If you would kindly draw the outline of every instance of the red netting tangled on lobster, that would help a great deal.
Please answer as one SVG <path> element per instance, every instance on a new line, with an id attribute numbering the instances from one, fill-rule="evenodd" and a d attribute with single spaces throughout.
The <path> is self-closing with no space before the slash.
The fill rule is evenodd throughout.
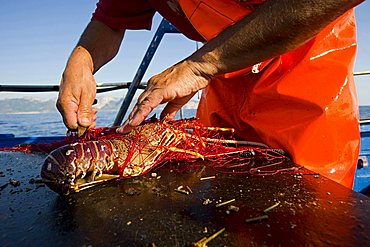
<path id="1" fill-rule="evenodd" d="M 208 165 L 220 172 L 233 173 L 248 173 L 258 175 L 269 175 L 289 171 L 294 168 L 270 169 L 282 163 L 288 158 L 282 150 L 273 149 L 263 144 L 245 141 L 238 141 L 233 139 L 233 129 L 227 128 L 205 127 L 195 119 L 189 119 L 169 121 L 165 120 L 151 120 L 147 121 L 127 134 L 116 134 L 116 128 L 98 128 L 89 130 L 81 137 L 72 134 L 60 142 L 48 144 L 34 144 L 15 147 L 5 150 L 20 151 L 41 151 L 49 153 L 40 172 L 44 182 L 53 190 L 61 194 L 67 194 L 88 188 L 112 179 L 125 178 L 142 175 L 168 162 L 179 161 L 184 161 L 184 165 L 199 159 L 211 161 Z"/>

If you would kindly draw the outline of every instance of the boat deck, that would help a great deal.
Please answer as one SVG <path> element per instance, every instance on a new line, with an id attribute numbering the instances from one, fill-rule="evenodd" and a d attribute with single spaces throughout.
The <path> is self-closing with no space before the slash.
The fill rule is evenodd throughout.
<path id="1" fill-rule="evenodd" d="M 325 245 L 356 246 L 367 246 L 370 241 L 370 198 L 346 188 L 322 176 L 282 174 L 264 177 L 241 174 L 220 174 L 209 168 L 201 169 L 206 163 L 198 162 L 199 167 L 185 172 L 181 169 L 184 165 L 165 166 L 155 171 L 158 176 L 147 175 L 130 179 L 119 180 L 63 198 L 38 182 L 40 169 L 46 155 L 0 152 L 0 240 L 3 246 L 90 246 L 188 246 L 225 228 L 224 232 L 209 242 L 207 246 L 259 246 L 263 245 L 286 246 L 321 246 Z M 191 188 L 192 193 L 184 194 L 174 190 L 181 185 Z M 246 219 L 267 215 L 264 220 L 247 223 Z M 232 199 L 236 200 L 223 206 L 215 205 Z M 263 210 L 278 203 L 278 205 L 265 214 Z M 214 179 L 200 180 L 200 177 L 214 176 Z M 301 173 L 313 173 L 302 168 Z M 284 166 L 295 166 L 288 161 Z M 10 185 L 9 179 L 14 179 Z"/>

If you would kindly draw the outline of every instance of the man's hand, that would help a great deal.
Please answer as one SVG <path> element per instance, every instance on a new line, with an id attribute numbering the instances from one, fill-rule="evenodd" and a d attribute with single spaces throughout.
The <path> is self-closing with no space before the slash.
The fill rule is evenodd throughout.
<path id="1" fill-rule="evenodd" d="M 75 63 L 68 63 L 65 71 L 64 71 L 60 86 L 59 96 L 57 102 L 57 107 L 63 117 L 63 120 L 68 129 L 77 129 L 78 125 L 85 127 L 95 127 L 96 114 L 97 110 L 92 107 L 96 92 L 96 83 L 92 73 L 91 67 L 85 65 L 84 61 L 80 61 Z M 79 50 L 84 48 L 75 48 Z M 76 51 L 80 53 L 85 51 Z"/>
<path id="2" fill-rule="evenodd" d="M 97 109 L 91 108 L 96 94 L 96 83 L 93 74 L 101 67 L 115 56 L 118 51 L 124 35 L 125 30 L 115 30 L 98 21 L 91 21 L 82 35 L 76 47 L 68 60 L 60 85 L 60 90 L 57 103 L 57 107 L 63 117 L 63 121 L 68 129 L 77 129 L 78 126 L 89 127 L 91 128 L 95 126 L 96 115 Z"/>
<path id="3" fill-rule="evenodd" d="M 117 131 L 120 133 L 126 133 L 133 127 L 138 126 L 148 115 L 152 110 L 160 104 L 168 102 L 161 114 L 161 119 L 166 116 L 170 119 L 174 118 L 178 110 L 191 99 L 194 94 L 199 90 L 206 87 L 208 84 L 209 79 L 207 75 L 200 73 L 199 69 L 197 69 L 196 64 L 188 60 L 184 60 L 159 74 L 149 79 L 147 88 L 140 96 L 127 121 Z"/>

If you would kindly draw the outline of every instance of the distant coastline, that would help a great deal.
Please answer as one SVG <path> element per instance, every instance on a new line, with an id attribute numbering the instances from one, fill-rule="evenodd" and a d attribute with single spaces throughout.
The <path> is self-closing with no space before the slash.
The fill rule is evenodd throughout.
<path id="1" fill-rule="evenodd" d="M 45 100 L 36 98 L 13 98 L 9 99 L 0 99 L 0 114 L 37 114 L 57 112 L 54 99 Z M 98 97 L 98 103 L 95 107 L 100 111 L 109 112 L 116 112 L 120 107 L 123 99 L 118 97 Z M 198 104 L 198 100 L 193 99 L 187 103 L 184 109 L 196 109 Z M 136 98 L 132 101 L 136 102 Z"/>
<path id="2" fill-rule="evenodd" d="M 29 114 L 37 114 L 50 113 L 57 112 L 54 99 L 45 100 L 36 98 L 15 98 L 11 99 L 0 99 L 0 114 L 10 114 L 14 115 Z M 117 112 L 120 107 L 122 102 L 122 98 L 116 97 L 100 97 L 96 106 L 100 112 Z M 370 118 L 370 105 L 360 105 L 360 114 L 361 118 Z M 185 105 L 184 109 L 196 109 L 198 105 L 199 100 L 195 98 L 190 101 Z M 160 106 L 158 110 L 162 110 L 160 109 L 164 106 Z M 133 100 L 136 101 L 136 99 Z"/>
<path id="3" fill-rule="evenodd" d="M 37 114 L 49 113 L 51 112 L 47 112 L 33 111 L 30 111 L 26 112 L 17 112 L 3 113 L 0 114 L 18 115 L 24 115 L 22 114 L 26 115 Z"/>

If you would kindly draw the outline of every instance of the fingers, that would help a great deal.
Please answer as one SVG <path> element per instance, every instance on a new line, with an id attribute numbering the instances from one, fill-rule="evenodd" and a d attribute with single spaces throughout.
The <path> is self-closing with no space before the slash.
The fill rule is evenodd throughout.
<path id="1" fill-rule="evenodd" d="M 175 118 L 177 112 L 192 98 L 194 94 L 187 96 L 182 98 L 176 99 L 169 102 L 168 103 L 163 110 L 160 117 L 162 120 L 165 116 L 166 117 L 170 120 L 174 119 L 174 116 Z"/>
<path id="2" fill-rule="evenodd" d="M 95 93 L 88 93 L 82 94 L 81 93 L 80 97 L 69 94 L 64 94 L 60 93 L 56 105 L 58 110 L 61 114 L 63 118 L 64 123 L 68 129 L 77 129 L 78 125 L 85 127 L 94 127 L 95 125 L 97 109 L 92 107 L 92 102 L 94 101 Z"/>
<path id="3" fill-rule="evenodd" d="M 78 105 L 73 102 L 71 102 L 68 104 L 62 103 L 59 99 L 57 102 L 57 108 L 58 110 L 61 114 L 63 118 L 64 123 L 67 128 L 73 130 L 73 129 L 77 129 L 79 123 L 77 119 L 77 113 Z M 89 125 L 84 127 L 94 128 L 96 125 L 96 121 L 97 117 L 96 115 L 98 111 L 96 108 L 92 108 L 91 116 L 91 120 Z M 82 126 L 84 125 L 79 124 Z"/>
<path id="4" fill-rule="evenodd" d="M 166 116 L 168 120 L 171 120 L 175 118 L 176 114 L 181 108 L 183 106 L 182 104 L 178 104 L 174 102 L 169 102 L 162 111 L 160 117 L 160 119 L 164 119 Z"/>
<path id="5" fill-rule="evenodd" d="M 160 104 L 160 101 L 151 101 L 150 99 L 146 99 L 141 103 L 137 105 L 133 112 L 130 120 L 129 123 L 132 126 L 138 126 L 141 122 L 145 120 L 145 119 L 150 113 L 154 108 Z"/>
<path id="6" fill-rule="evenodd" d="M 97 114 L 98 110 L 97 108 L 92 108 L 92 122 L 90 126 L 88 127 L 91 129 L 96 127 Z"/>
<path id="7" fill-rule="evenodd" d="M 159 98 L 155 101 L 151 101 L 149 96 L 144 99 L 141 98 L 133 109 L 129 117 L 122 126 L 117 129 L 117 132 L 123 134 L 130 132 L 132 128 L 138 126 L 150 113 L 154 108 L 160 104 Z M 192 98 L 194 94 L 188 96 L 170 101 L 163 110 L 160 117 L 162 120 L 165 116 L 170 120 L 174 119 L 175 115 L 181 108 L 184 105 Z"/>
<path id="8" fill-rule="evenodd" d="M 88 92 L 84 93 L 86 94 L 81 94 L 80 102 L 77 113 L 78 124 L 85 127 L 89 127 L 92 124 L 93 120 L 93 112 L 92 105 L 94 101 L 94 95 L 93 95 Z"/>
<path id="9" fill-rule="evenodd" d="M 61 114 L 63 118 L 63 121 L 65 125 L 68 129 L 77 129 L 78 125 L 77 117 L 77 113 L 78 105 L 71 101 L 68 103 L 59 97 L 56 105 L 58 110 Z"/>
<path id="10" fill-rule="evenodd" d="M 198 74 L 200 73 L 195 74 L 193 69 L 189 67 L 189 63 L 181 62 L 154 76 L 148 80 L 148 85 L 145 91 L 140 96 L 128 119 L 121 127 L 117 129 L 117 132 L 122 133 L 127 133 L 134 127 L 138 126 L 149 115 L 152 110 L 160 104 L 163 103 L 169 102 L 161 114 L 161 118 L 167 115 L 170 118 L 174 118 L 178 110 L 200 89 L 205 87 L 208 83 L 208 79 Z"/>
<path id="11" fill-rule="evenodd" d="M 146 117 L 150 114 L 151 111 L 161 103 L 163 98 L 161 94 L 157 91 L 153 91 L 149 96 L 146 96 L 146 92 L 142 92 L 144 93 L 139 97 L 137 104 L 134 107 L 128 118 L 121 127 L 117 129 L 118 134 L 119 133 L 126 133 L 130 132 L 132 128 L 137 126 L 142 122 L 144 121 Z"/>
<path id="12" fill-rule="evenodd" d="M 116 129 L 116 132 L 121 134 L 125 134 L 130 132 L 131 131 L 133 127 L 128 124 L 128 120 L 126 120 L 123 124 L 123 125 Z"/>

